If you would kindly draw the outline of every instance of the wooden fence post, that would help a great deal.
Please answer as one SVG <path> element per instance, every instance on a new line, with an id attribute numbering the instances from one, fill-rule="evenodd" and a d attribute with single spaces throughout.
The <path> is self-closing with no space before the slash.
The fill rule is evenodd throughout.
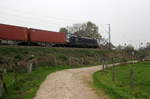
<path id="1" fill-rule="evenodd" d="M 130 71 L 129 75 L 130 87 L 132 90 L 135 86 L 135 74 L 133 68 L 131 68 Z"/>
<path id="2" fill-rule="evenodd" d="M 81 64 L 84 64 L 84 58 L 82 56 L 81 60 Z"/>
<path id="3" fill-rule="evenodd" d="M 112 68 L 112 81 L 115 81 L 115 65 L 113 65 Z"/>
<path id="4" fill-rule="evenodd" d="M 13 64 L 14 68 L 13 70 L 14 76 L 13 83 L 13 87 L 16 88 L 17 76 L 17 72 L 18 64 L 15 60 L 14 66 Z"/>
<path id="5" fill-rule="evenodd" d="M 105 60 L 102 60 L 102 69 L 104 72 L 105 66 Z"/>
<path id="6" fill-rule="evenodd" d="M 57 60 L 58 59 L 54 58 L 54 64 L 57 65 Z"/>
<path id="7" fill-rule="evenodd" d="M 0 97 L 2 97 L 4 93 L 4 89 L 3 82 L 3 75 L 1 71 L 0 72 Z"/>
<path id="8" fill-rule="evenodd" d="M 33 64 L 34 63 L 30 62 L 29 63 L 27 67 L 27 71 L 28 73 L 32 72 Z"/>
<path id="9" fill-rule="evenodd" d="M 71 65 L 72 59 L 72 57 L 69 57 L 69 65 Z"/>
<path id="10" fill-rule="evenodd" d="M 105 59 L 104 61 L 105 67 L 106 70 L 108 67 L 108 63 Z"/>

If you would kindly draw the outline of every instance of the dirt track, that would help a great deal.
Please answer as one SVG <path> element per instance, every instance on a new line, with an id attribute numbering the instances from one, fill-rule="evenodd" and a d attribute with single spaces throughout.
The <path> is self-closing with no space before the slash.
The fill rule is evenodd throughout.
<path id="1" fill-rule="evenodd" d="M 108 99 L 108 97 L 104 95 L 104 93 L 97 94 L 96 90 L 93 88 L 92 87 L 92 73 L 101 69 L 102 66 L 97 66 L 93 67 L 84 68 L 74 69 L 69 69 L 57 72 L 49 75 L 46 79 L 42 84 L 39 89 L 35 98 L 33 99 Z"/>

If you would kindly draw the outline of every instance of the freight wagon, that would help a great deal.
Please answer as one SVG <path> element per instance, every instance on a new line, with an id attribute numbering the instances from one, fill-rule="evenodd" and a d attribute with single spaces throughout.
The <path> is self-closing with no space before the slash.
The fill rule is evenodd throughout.
<path id="1" fill-rule="evenodd" d="M 64 33 L 59 32 L 55 32 L 43 30 L 30 28 L 17 26 L 12 25 L 0 24 L 0 42 L 4 44 L 19 44 L 17 45 L 24 44 L 36 45 L 45 46 L 53 46 L 57 45 L 61 46 L 67 43 L 66 34 Z"/>
<path id="2" fill-rule="evenodd" d="M 29 36 L 28 31 L 29 30 L 25 27 L 16 26 L 10 25 L 0 24 L 0 37 L 1 43 L 18 44 L 17 43 L 23 42 L 27 42 L 28 40 L 28 34 Z"/>
<path id="3" fill-rule="evenodd" d="M 46 46 L 54 46 L 60 44 L 58 45 L 63 45 L 67 43 L 66 34 L 67 33 L 55 32 L 43 30 L 35 29 L 30 28 L 29 30 L 30 36 L 30 38 L 29 38 L 32 43 L 38 43 L 39 45 Z"/>

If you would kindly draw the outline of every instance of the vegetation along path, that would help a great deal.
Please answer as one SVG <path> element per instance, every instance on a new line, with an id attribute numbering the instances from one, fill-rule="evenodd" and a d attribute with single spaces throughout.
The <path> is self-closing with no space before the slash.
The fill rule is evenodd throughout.
<path id="1" fill-rule="evenodd" d="M 102 93 L 98 95 L 93 86 L 93 89 L 91 85 L 92 79 L 92 73 L 96 72 L 98 70 L 102 69 L 102 66 L 94 66 L 96 67 L 91 67 L 75 69 L 69 69 L 57 72 L 49 75 L 44 82 L 43 82 L 38 91 L 37 94 L 34 99 L 108 99 L 108 96 L 104 95 L 104 93 Z"/>

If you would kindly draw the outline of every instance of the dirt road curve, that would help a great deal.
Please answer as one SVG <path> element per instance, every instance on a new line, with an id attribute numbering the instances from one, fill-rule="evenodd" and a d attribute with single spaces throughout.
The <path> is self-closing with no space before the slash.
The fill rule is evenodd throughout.
<path id="1" fill-rule="evenodd" d="M 69 69 L 57 72 L 49 75 L 46 79 L 42 84 L 39 89 L 35 98 L 33 99 L 108 99 L 108 97 L 101 93 L 102 94 L 97 94 L 95 89 L 91 87 L 92 77 L 92 73 L 101 69 L 102 66 L 97 66 L 93 67 L 84 68 L 74 69 Z"/>

